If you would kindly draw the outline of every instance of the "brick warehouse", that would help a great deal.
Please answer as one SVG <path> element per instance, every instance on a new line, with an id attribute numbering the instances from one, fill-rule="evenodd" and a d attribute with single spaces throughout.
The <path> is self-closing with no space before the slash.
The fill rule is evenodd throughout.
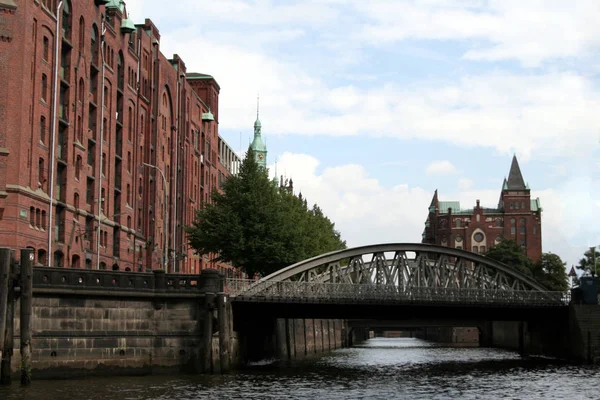
<path id="1" fill-rule="evenodd" d="M 218 133 L 220 88 L 213 76 L 187 72 L 183 61 L 177 54 L 168 60 L 160 51 L 160 32 L 149 19 L 136 26 L 128 17 L 122 0 L 0 0 L 0 245 L 14 248 L 34 248 L 36 264 L 64 267 L 142 271 L 159 268 L 166 264 L 169 271 L 195 274 L 205 267 L 227 268 L 210 262 L 210 255 L 198 256 L 187 245 L 184 229 L 193 219 L 194 213 L 228 175 L 236 172 L 240 160 Z"/>
<path id="2" fill-rule="evenodd" d="M 460 203 L 456 201 L 439 201 L 436 189 L 430 205 L 422 242 L 468 250 L 477 253 L 484 253 L 491 247 L 499 243 L 502 238 L 512 239 L 521 245 L 530 259 L 536 263 L 541 257 L 542 249 L 541 216 L 542 210 L 539 198 L 531 199 L 529 186 L 525 184 L 516 156 L 513 156 L 508 178 L 504 180 L 497 208 L 482 208 L 478 199 L 473 209 L 461 209 Z"/>

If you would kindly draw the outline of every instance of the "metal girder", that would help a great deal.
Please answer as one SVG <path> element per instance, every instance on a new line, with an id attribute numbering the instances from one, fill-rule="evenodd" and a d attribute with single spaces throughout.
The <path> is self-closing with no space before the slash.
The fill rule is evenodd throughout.
<path id="1" fill-rule="evenodd" d="M 292 287 L 294 283 L 300 291 L 294 295 L 300 295 L 301 288 L 311 288 L 305 295 L 312 298 L 318 293 L 330 297 L 334 295 L 329 290 L 335 287 L 356 296 L 362 293 L 373 295 L 375 289 L 379 290 L 381 295 L 405 298 L 412 293 L 419 293 L 419 297 L 425 295 L 440 300 L 436 294 L 441 291 L 449 295 L 463 299 L 467 293 L 476 294 L 479 299 L 484 292 L 495 293 L 485 300 L 513 298 L 515 294 L 530 291 L 547 293 L 546 289 L 535 281 L 512 268 L 482 256 L 462 250 L 439 246 L 424 244 L 399 243 L 365 246 L 338 251 L 315 257 L 295 264 L 269 275 L 241 290 L 240 295 L 246 296 L 269 292 L 283 293 L 280 289 L 285 287 L 287 293 L 295 293 Z M 514 292 L 512 296 L 497 294 L 503 292 Z M 356 291 L 350 289 L 354 284 Z"/>

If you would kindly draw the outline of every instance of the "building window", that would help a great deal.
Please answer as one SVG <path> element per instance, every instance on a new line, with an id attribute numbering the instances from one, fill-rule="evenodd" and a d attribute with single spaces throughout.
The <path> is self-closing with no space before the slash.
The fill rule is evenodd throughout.
<path id="1" fill-rule="evenodd" d="M 45 182 L 44 158 L 39 158 L 38 163 L 38 181 L 39 185 L 43 187 L 43 183 Z"/>
<path id="2" fill-rule="evenodd" d="M 486 252 L 486 246 L 481 246 L 480 249 L 480 253 L 483 254 Z"/>
<path id="3" fill-rule="evenodd" d="M 127 158 L 127 172 L 130 173 L 131 173 L 131 152 L 128 151 Z"/>
<path id="4" fill-rule="evenodd" d="M 79 22 L 79 50 L 80 54 L 83 53 L 84 48 L 85 36 L 85 24 L 83 16 L 81 16 Z"/>
<path id="5" fill-rule="evenodd" d="M 106 153 L 103 153 L 102 156 L 102 175 L 106 176 L 106 168 L 107 162 L 106 157 Z"/>
<path id="6" fill-rule="evenodd" d="M 472 252 L 474 253 L 478 253 L 478 246 L 472 246 Z"/>
<path id="7" fill-rule="evenodd" d="M 461 228 L 461 219 L 456 219 L 455 224 L 456 222 L 456 228 Z"/>
<path id="8" fill-rule="evenodd" d="M 46 120 L 45 116 L 41 116 L 40 121 L 40 139 L 41 143 L 45 144 L 46 140 Z"/>
<path id="9" fill-rule="evenodd" d="M 460 241 L 461 243 L 463 239 L 461 235 L 457 235 L 455 238 L 455 241 L 460 243 Z"/>
<path id="10" fill-rule="evenodd" d="M 91 56 L 92 64 L 97 65 L 98 65 L 98 48 L 97 44 L 98 30 L 95 24 L 92 27 L 90 42 L 91 42 Z"/>
<path id="11" fill-rule="evenodd" d="M 44 36 L 43 41 L 43 59 L 46 61 L 50 60 L 49 59 L 49 50 L 50 44 L 49 46 L 49 41 L 48 37 Z"/>
<path id="12" fill-rule="evenodd" d="M 535 235 L 537 232 L 537 227 L 535 226 L 533 226 L 533 231 L 531 232 Z"/>
<path id="13" fill-rule="evenodd" d="M 474 240 L 479 243 L 480 241 L 481 243 L 484 239 L 484 235 L 481 232 L 477 232 L 474 236 Z"/>
<path id="14" fill-rule="evenodd" d="M 520 203 L 518 202 L 516 202 L 515 207 L 516 209 L 520 209 Z"/>
<path id="15" fill-rule="evenodd" d="M 41 99 L 45 102 L 47 102 L 48 88 L 48 84 L 47 75 L 42 73 L 41 97 Z"/>
<path id="16" fill-rule="evenodd" d="M 510 209 L 513 209 L 514 207 L 514 203 L 511 202 L 510 205 Z"/>
<path id="17" fill-rule="evenodd" d="M 126 197 L 127 205 L 131 205 L 131 185 L 129 184 L 127 184 L 126 191 Z"/>
<path id="18" fill-rule="evenodd" d="M 30 207 L 30 225 L 31 227 L 35 227 L 35 209 L 34 207 Z"/>
<path id="19" fill-rule="evenodd" d="M 86 192 L 86 204 L 92 204 L 94 199 L 94 180 L 89 178 L 87 179 Z"/>
<path id="20" fill-rule="evenodd" d="M 523 240 L 521 240 L 521 247 L 526 248 L 526 242 L 523 238 Z"/>
<path id="21" fill-rule="evenodd" d="M 79 195 L 80 194 L 76 193 L 74 195 L 74 206 L 77 210 L 79 207 Z"/>
<path id="22" fill-rule="evenodd" d="M 75 177 L 78 181 L 80 178 L 80 174 L 82 166 L 82 158 L 79 154 L 76 159 L 75 168 Z"/>
<path id="23" fill-rule="evenodd" d="M 521 207 L 523 209 L 525 209 L 525 202 L 522 202 Z"/>

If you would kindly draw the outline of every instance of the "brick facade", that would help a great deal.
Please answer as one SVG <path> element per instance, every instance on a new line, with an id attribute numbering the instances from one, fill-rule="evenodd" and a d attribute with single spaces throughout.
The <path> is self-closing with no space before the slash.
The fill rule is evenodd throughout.
<path id="1" fill-rule="evenodd" d="M 184 228 L 193 221 L 195 210 L 210 199 L 210 191 L 218 189 L 219 174 L 229 175 L 240 161 L 218 134 L 218 111 L 219 87 L 213 76 L 188 73 L 182 59 L 176 54 L 169 60 L 160 52 L 160 32 L 148 18 L 129 32 L 126 10 L 119 1 L 86 0 L 65 2 L 60 14 L 57 39 L 56 0 L 14 1 L 14 6 L 0 0 L 0 180 L 0 245 L 15 248 L 31 247 L 35 250 L 37 264 L 64 267 L 142 271 L 162 268 L 167 244 L 168 271 L 196 273 L 207 266 L 224 270 L 227 266 L 210 262 L 210 257 L 196 255 L 187 245 Z M 50 240 L 51 258 L 47 254 Z"/>
<path id="2" fill-rule="evenodd" d="M 474 208 L 465 210 L 461 208 L 459 202 L 453 201 L 439 201 L 438 194 L 436 190 L 429 208 L 429 213 L 425 225 L 422 242 L 462 249 L 482 254 L 505 238 L 514 240 L 524 248 L 528 257 L 535 262 L 540 259 L 542 252 L 541 215 L 542 210 L 539 198 L 531 200 L 529 187 L 524 183 L 516 157 L 514 157 L 508 179 L 504 180 L 497 208 L 486 208 L 481 206 L 478 199 Z"/>

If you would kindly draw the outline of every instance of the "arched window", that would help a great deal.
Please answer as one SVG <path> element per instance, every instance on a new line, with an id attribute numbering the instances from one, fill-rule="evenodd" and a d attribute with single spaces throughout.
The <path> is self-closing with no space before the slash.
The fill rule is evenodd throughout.
<path id="1" fill-rule="evenodd" d="M 41 84 L 42 82 L 41 89 L 41 99 L 45 102 L 47 102 L 48 98 L 47 96 L 48 94 L 48 81 L 47 76 L 46 74 L 42 74 Z"/>
<path id="2" fill-rule="evenodd" d="M 92 63 L 96 65 L 98 65 L 98 29 L 96 25 L 97 24 L 93 24 L 91 34 L 91 55 Z"/>
<path id="3" fill-rule="evenodd" d="M 106 270 L 106 263 L 102 262 L 100 264 L 100 270 Z"/>
<path id="4" fill-rule="evenodd" d="M 82 158 L 79 154 L 76 159 L 75 168 L 75 178 L 79 180 L 80 178 L 80 173 L 82 166 Z"/>
<path id="5" fill-rule="evenodd" d="M 121 51 L 118 52 L 117 66 L 118 88 L 122 90 L 124 86 L 124 73 L 123 56 Z"/>
<path id="6" fill-rule="evenodd" d="M 510 220 L 511 228 L 511 234 L 516 234 L 516 222 L 515 218 L 511 218 Z"/>
<path id="7" fill-rule="evenodd" d="M 84 51 L 85 35 L 85 22 L 83 16 L 81 16 L 79 22 L 79 38 L 78 49 L 81 55 Z"/>
<path id="8" fill-rule="evenodd" d="M 44 144 L 45 144 L 46 140 L 46 120 L 45 116 L 41 116 L 40 119 L 40 142 Z"/>
<path id="9" fill-rule="evenodd" d="M 50 45 L 49 44 L 49 40 L 47 36 L 44 36 L 43 39 L 43 58 L 46 62 L 47 61 L 49 60 L 49 49 Z"/>
<path id="10" fill-rule="evenodd" d="M 80 263 L 80 259 L 79 255 L 73 255 L 72 258 L 71 267 L 74 268 L 81 268 Z"/>
<path id="11" fill-rule="evenodd" d="M 63 2 L 63 10 L 62 23 L 63 37 L 67 39 L 70 39 L 71 35 L 71 20 L 70 5 L 68 0 L 67 0 Z"/>
<path id="12" fill-rule="evenodd" d="M 38 252 L 38 263 L 42 264 L 43 265 L 47 265 L 47 254 L 46 250 L 42 249 L 39 249 Z"/>
<path id="13" fill-rule="evenodd" d="M 64 267 L 64 256 L 62 252 L 58 250 L 54 252 L 54 256 L 53 259 L 54 263 L 53 267 L 57 268 L 61 268 Z"/>

